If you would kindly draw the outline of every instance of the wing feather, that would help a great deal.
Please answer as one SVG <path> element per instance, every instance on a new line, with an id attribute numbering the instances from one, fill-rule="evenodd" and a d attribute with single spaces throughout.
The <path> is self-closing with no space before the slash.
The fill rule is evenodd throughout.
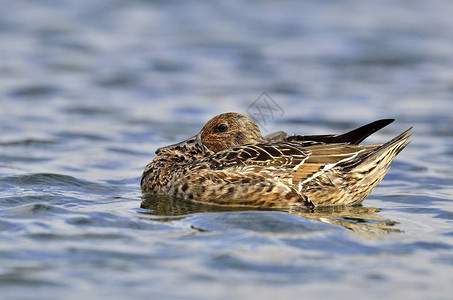
<path id="1" fill-rule="evenodd" d="M 224 151 L 219 152 L 206 159 L 206 163 L 208 163 L 212 169 L 220 169 L 231 168 L 243 172 L 247 174 L 251 173 L 282 178 L 287 178 L 288 182 L 295 184 L 308 180 L 317 173 L 332 167 L 339 162 L 355 157 L 361 152 L 374 149 L 380 145 L 374 145 L 364 146 L 344 144 L 321 144 L 319 143 L 311 144 L 283 142 L 271 142 L 269 143 L 253 144 L 235 147 Z"/>

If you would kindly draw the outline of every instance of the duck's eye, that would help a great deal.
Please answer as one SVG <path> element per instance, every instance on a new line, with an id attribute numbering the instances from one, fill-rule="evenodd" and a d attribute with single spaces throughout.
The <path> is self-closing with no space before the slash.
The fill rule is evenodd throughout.
<path id="1" fill-rule="evenodd" d="M 228 128 L 229 127 L 225 124 L 221 124 L 216 127 L 216 132 L 225 132 Z"/>

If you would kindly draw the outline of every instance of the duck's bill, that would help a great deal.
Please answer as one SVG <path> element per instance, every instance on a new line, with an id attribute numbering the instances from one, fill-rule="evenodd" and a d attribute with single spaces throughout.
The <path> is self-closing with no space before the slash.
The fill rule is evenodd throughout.
<path id="1" fill-rule="evenodd" d="M 201 144 L 201 130 L 199 133 L 179 143 L 174 144 L 158 148 L 155 152 L 155 154 L 159 154 L 160 151 L 165 150 L 169 150 L 177 148 L 190 147 L 192 147 L 198 144 Z"/>

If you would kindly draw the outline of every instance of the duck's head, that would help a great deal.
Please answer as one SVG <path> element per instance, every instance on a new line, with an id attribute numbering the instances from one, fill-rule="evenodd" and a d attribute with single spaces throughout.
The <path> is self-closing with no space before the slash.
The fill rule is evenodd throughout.
<path id="1" fill-rule="evenodd" d="M 258 143 L 263 141 L 258 125 L 253 120 L 246 116 L 238 113 L 229 112 L 218 115 L 209 120 L 200 131 L 194 136 L 180 143 L 171 145 L 157 149 L 155 154 L 159 154 L 163 150 L 170 150 L 176 148 L 189 147 L 193 147 L 197 145 L 202 145 L 214 152 L 218 152 L 236 146 L 247 144 Z"/>

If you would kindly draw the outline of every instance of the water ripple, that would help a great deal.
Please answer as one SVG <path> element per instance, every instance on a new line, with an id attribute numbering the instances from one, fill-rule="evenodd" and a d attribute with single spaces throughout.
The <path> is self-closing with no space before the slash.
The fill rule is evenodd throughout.
<path id="1" fill-rule="evenodd" d="M 53 187 L 59 188 L 63 190 L 79 191 L 83 191 L 91 193 L 104 194 L 114 193 L 115 187 L 93 182 L 83 180 L 67 175 L 48 173 L 37 173 L 35 174 L 31 174 L 19 176 L 4 177 L 0 178 L 0 183 L 3 183 L 15 186 L 30 187 L 43 187 L 47 189 Z"/>

